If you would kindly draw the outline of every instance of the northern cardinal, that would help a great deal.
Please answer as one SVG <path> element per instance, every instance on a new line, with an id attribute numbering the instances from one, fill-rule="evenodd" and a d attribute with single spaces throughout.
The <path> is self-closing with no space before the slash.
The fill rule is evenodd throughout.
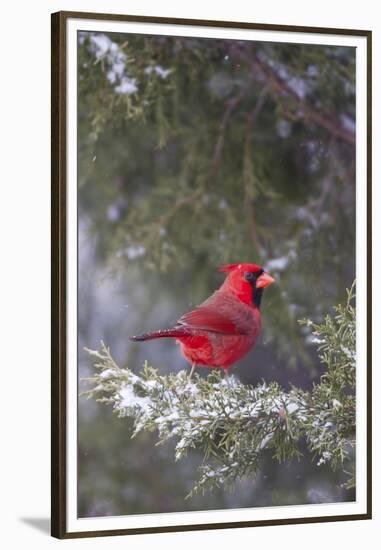
<path id="1" fill-rule="evenodd" d="M 131 337 L 132 341 L 143 341 L 161 338 L 175 338 L 180 344 L 183 355 L 192 366 L 190 373 L 191 378 L 196 365 L 225 369 L 226 375 L 229 368 L 246 354 L 254 346 L 261 331 L 261 318 L 260 307 L 263 289 L 273 283 L 274 279 L 258 265 L 249 263 L 229 264 L 220 267 L 219 271 L 227 273 L 227 277 L 221 287 L 200 305 L 180 318 L 174 327 Z"/>

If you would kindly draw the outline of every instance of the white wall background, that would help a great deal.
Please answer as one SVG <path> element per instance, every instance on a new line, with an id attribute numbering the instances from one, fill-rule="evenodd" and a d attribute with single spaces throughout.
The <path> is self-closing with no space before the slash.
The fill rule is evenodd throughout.
<path id="1" fill-rule="evenodd" d="M 346 550 L 378 547 L 376 532 L 381 531 L 381 512 L 380 475 L 381 449 L 379 431 L 381 411 L 375 390 L 374 424 L 375 428 L 374 485 L 374 520 L 370 521 L 275 527 L 78 540 L 61 542 L 49 537 L 50 487 L 50 108 L 50 13 L 59 10 L 87 11 L 228 20 L 366 29 L 373 30 L 374 68 L 374 192 L 373 196 L 375 256 L 374 269 L 374 345 L 374 390 L 380 387 L 380 351 L 377 345 L 378 330 L 381 325 L 379 280 L 381 275 L 381 266 L 377 235 L 381 233 L 381 193 L 379 185 L 381 166 L 378 153 L 381 147 L 380 115 L 381 79 L 381 18 L 376 16 L 378 3 L 373 0 L 320 0 L 316 2 L 304 2 L 300 0 L 238 1 L 223 4 L 219 1 L 194 0 L 180 4 L 169 0 L 132 0 L 128 2 L 113 0 L 39 1 L 9 0 L 2 4 L 0 39 L 0 152 L 0 408 L 1 433 L 0 438 L 0 541 L 3 548 L 49 549 L 63 544 L 75 548 L 123 548 L 145 549 L 155 545 L 168 550 L 198 546 L 218 545 L 221 550 L 237 547 L 263 548 L 288 550 L 332 548 L 337 545 Z"/>

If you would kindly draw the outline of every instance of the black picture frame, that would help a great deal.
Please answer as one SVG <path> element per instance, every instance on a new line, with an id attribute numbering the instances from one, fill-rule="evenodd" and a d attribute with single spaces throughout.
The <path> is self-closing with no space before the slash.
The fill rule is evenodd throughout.
<path id="1" fill-rule="evenodd" d="M 371 333 L 372 313 L 371 248 L 372 244 L 371 225 L 372 200 L 371 195 L 372 131 L 372 92 L 372 33 L 368 30 L 360 30 L 234 22 L 94 13 L 60 12 L 52 14 L 51 20 L 52 76 L 51 84 L 52 102 L 51 118 L 52 122 L 52 154 L 51 251 L 52 261 L 51 324 L 51 407 L 52 411 L 51 430 L 51 458 L 52 462 L 51 481 L 51 535 L 60 539 L 146 533 L 201 530 L 340 521 L 347 521 L 368 519 L 372 518 L 372 419 L 371 414 L 372 378 Z M 367 234 L 367 396 L 367 462 L 366 466 L 367 488 L 367 512 L 362 514 L 272 520 L 232 522 L 110 530 L 102 531 L 68 532 L 66 518 L 67 495 L 66 491 L 67 473 L 66 448 L 66 401 L 67 397 L 66 382 L 66 362 L 67 252 L 66 223 L 67 205 L 66 184 L 67 172 L 66 167 L 67 123 L 66 89 L 67 79 L 66 31 L 67 21 L 74 18 L 101 21 L 122 21 L 143 22 L 176 25 L 184 25 L 297 32 L 302 33 L 318 33 L 365 37 L 367 42 Z"/>

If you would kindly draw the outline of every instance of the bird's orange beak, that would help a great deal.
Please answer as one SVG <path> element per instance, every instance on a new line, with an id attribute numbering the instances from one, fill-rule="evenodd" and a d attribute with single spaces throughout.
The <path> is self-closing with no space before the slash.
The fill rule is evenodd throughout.
<path id="1" fill-rule="evenodd" d="M 256 284 L 256 288 L 258 289 L 260 288 L 264 288 L 270 285 L 274 282 L 274 278 L 269 275 L 268 273 L 264 272 L 257 280 Z"/>

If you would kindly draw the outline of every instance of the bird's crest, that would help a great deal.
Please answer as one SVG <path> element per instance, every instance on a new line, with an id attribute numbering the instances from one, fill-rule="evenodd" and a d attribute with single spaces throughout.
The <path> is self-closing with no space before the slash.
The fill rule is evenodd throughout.
<path id="1" fill-rule="evenodd" d="M 225 264 L 219 267 L 218 270 L 220 272 L 224 272 L 228 273 L 233 271 L 241 264 L 234 263 L 236 264 Z"/>
<path id="2" fill-rule="evenodd" d="M 262 270 L 261 266 L 253 263 L 234 263 L 230 264 L 225 264 L 219 267 L 218 272 L 231 273 L 238 270 L 239 271 L 254 271 L 254 272 Z"/>

